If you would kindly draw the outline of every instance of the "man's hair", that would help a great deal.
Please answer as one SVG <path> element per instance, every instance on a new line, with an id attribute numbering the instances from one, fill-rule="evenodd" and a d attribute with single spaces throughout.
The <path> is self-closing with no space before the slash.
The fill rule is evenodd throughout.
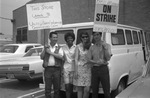
<path id="1" fill-rule="evenodd" d="M 49 37 L 50 38 L 51 38 L 53 34 L 59 35 L 58 34 L 57 32 L 50 32 Z"/>
<path id="2" fill-rule="evenodd" d="M 75 34 L 71 32 L 67 32 L 69 33 L 66 33 L 64 37 L 64 38 L 66 42 L 68 37 L 72 37 L 74 42 L 75 38 Z"/>
<path id="3" fill-rule="evenodd" d="M 100 35 L 102 35 L 102 32 L 98 32 Z M 97 33 L 97 32 L 93 32 L 92 34 Z"/>

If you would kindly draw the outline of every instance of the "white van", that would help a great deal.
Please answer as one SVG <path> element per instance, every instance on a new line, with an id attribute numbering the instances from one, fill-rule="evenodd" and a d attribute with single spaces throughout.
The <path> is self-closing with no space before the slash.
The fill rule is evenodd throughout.
<path id="1" fill-rule="evenodd" d="M 110 79 L 111 91 L 115 91 L 113 92 L 117 94 L 119 93 L 129 84 L 133 82 L 142 75 L 142 69 L 145 63 L 146 59 L 146 55 L 147 51 L 146 50 L 145 37 L 143 32 L 142 29 L 130 26 L 122 25 L 118 24 L 118 26 L 117 33 L 103 33 L 101 38 L 111 45 L 112 57 L 110 61 L 109 62 L 110 75 Z M 68 24 L 64 25 L 60 28 L 51 29 L 51 31 L 56 31 L 58 34 L 58 39 L 59 37 L 58 43 L 61 44 L 65 44 L 64 35 L 64 34 L 68 32 L 72 32 L 76 35 L 75 44 L 78 44 L 80 41 L 79 37 L 79 33 L 81 33 L 85 31 L 89 33 L 92 37 L 93 27 L 94 22 L 88 22 L 86 23 L 82 23 Z M 99 91 L 102 92 L 101 86 Z"/>

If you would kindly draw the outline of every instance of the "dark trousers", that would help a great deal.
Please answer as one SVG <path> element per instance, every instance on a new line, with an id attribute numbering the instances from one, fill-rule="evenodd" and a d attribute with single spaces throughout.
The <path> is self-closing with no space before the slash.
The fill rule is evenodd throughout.
<path id="1" fill-rule="evenodd" d="M 45 85 L 45 98 L 51 98 L 52 85 L 53 85 L 54 91 L 54 98 L 60 98 L 60 86 L 61 72 L 61 68 L 59 67 L 46 67 L 44 71 L 44 75 Z"/>
<path id="2" fill-rule="evenodd" d="M 109 70 L 107 65 L 104 65 L 100 66 L 94 66 L 92 69 L 92 81 L 91 79 L 92 83 L 91 81 L 92 89 L 93 94 L 92 92 L 92 98 L 98 98 L 99 87 L 99 83 L 101 82 L 104 93 L 105 98 L 110 98 L 110 83 Z"/>

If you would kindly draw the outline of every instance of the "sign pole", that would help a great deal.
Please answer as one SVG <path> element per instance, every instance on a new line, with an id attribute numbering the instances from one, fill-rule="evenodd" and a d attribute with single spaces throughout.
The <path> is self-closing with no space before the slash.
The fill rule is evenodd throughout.
<path id="1" fill-rule="evenodd" d="M 45 32 L 46 33 L 44 28 L 44 47 L 45 45 L 46 41 L 45 43 L 46 36 Z"/>

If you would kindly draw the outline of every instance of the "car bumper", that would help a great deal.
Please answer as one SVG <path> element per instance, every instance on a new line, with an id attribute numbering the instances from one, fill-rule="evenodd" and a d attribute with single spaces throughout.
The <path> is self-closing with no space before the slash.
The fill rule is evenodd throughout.
<path id="1" fill-rule="evenodd" d="M 29 71 L 29 65 L 9 65 L 7 66 L 0 66 L 0 76 L 2 76 L 8 78 L 25 79 L 31 79 L 35 72 L 33 70 Z"/>
<path id="2" fill-rule="evenodd" d="M 2 71 L 4 72 L 0 72 L 0 76 L 1 76 L 11 79 L 13 78 L 18 79 L 32 79 L 32 74 L 34 74 L 34 71 L 10 71 L 12 72 L 8 71 Z"/>

